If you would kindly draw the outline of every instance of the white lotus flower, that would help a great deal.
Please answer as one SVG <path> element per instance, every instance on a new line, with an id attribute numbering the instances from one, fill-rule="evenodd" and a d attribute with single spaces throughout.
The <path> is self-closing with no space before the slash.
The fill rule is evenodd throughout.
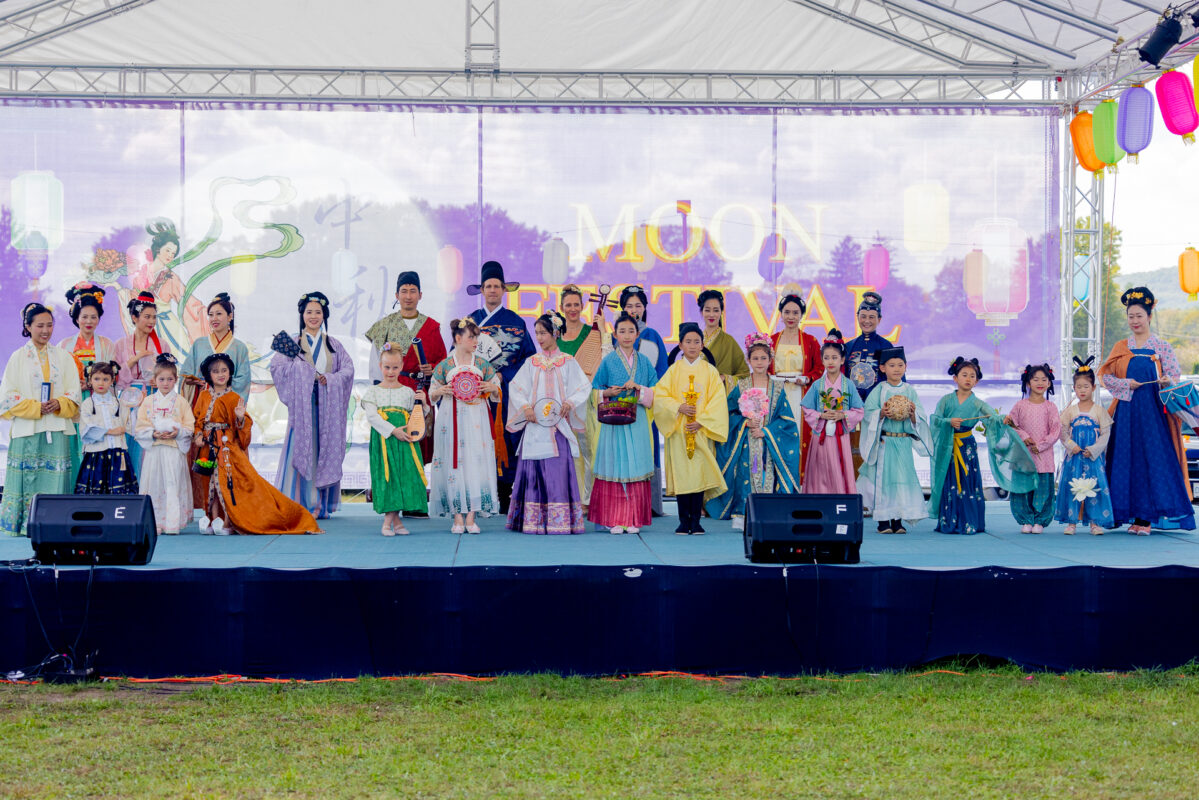
<path id="1" fill-rule="evenodd" d="M 1075 478 L 1068 483 L 1074 500 L 1081 502 L 1097 496 L 1096 488 L 1097 484 L 1097 478 Z"/>

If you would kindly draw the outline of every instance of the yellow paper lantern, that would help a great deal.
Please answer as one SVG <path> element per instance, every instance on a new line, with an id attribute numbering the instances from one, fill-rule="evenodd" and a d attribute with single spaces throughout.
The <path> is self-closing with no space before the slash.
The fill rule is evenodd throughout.
<path id="1" fill-rule="evenodd" d="M 257 286 L 257 258 L 246 262 L 231 264 L 230 287 L 232 292 L 239 297 L 246 298 L 253 294 Z"/>
<path id="2" fill-rule="evenodd" d="M 1182 291 L 1188 295 L 1188 300 L 1193 301 L 1199 299 L 1199 254 L 1194 247 L 1188 247 L 1179 257 L 1178 261 L 1179 269 L 1179 281 Z"/>

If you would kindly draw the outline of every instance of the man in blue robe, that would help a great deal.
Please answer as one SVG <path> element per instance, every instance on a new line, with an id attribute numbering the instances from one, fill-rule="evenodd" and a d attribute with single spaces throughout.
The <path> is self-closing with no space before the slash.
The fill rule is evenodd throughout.
<path id="1" fill-rule="evenodd" d="M 516 457 L 521 435 L 508 432 L 505 424 L 509 399 L 508 385 L 528 358 L 536 353 L 536 349 L 523 318 L 503 305 L 504 294 L 518 290 L 519 283 L 505 281 L 502 265 L 496 261 L 488 261 L 482 265 L 480 283 L 467 286 L 468 295 L 483 295 L 484 307 L 471 313 L 470 318 L 497 344 L 498 354 L 480 352 L 491 359 L 492 364 L 501 377 L 502 405 L 498 412 L 507 452 L 506 457 L 497 452 L 497 465 L 498 469 L 497 488 L 500 498 L 502 513 L 507 513 L 516 471 Z"/>
<path id="2" fill-rule="evenodd" d="M 857 312 L 857 321 L 862 333 L 847 343 L 843 372 L 855 386 L 864 403 L 873 389 L 884 377 L 880 369 L 879 352 L 893 345 L 877 332 L 881 319 L 882 296 L 876 292 L 870 291 L 863 293 Z M 860 452 L 860 429 L 851 432 L 851 445 L 855 475 L 860 468 L 862 463 Z"/>

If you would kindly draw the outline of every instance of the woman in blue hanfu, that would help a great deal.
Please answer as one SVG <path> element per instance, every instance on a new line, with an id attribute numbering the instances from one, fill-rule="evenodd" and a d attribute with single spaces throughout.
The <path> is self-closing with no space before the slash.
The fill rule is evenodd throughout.
<path id="1" fill-rule="evenodd" d="M 711 517 L 718 519 L 733 519 L 733 530 L 743 530 L 747 501 L 751 493 L 794 493 L 798 491 L 800 447 L 799 429 L 782 382 L 771 379 L 769 372 L 774 356 L 770 337 L 760 333 L 751 333 L 745 338 L 746 354 L 752 374 L 737 381 L 728 397 L 729 433 L 726 442 L 717 444 L 716 457 L 728 490 L 722 494 L 709 500 L 705 507 Z"/>

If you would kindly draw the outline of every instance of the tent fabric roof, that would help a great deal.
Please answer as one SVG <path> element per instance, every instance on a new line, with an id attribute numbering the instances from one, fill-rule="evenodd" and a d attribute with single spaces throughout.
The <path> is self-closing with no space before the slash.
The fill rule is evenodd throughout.
<path id="1" fill-rule="evenodd" d="M 1011 63 L 1016 60 L 1064 71 L 1083 66 L 1107 53 L 1117 35 L 1130 39 L 1153 27 L 1159 15 L 1135 0 L 900 0 L 648 0 L 555 0 L 499 0 L 500 67 L 505 70 L 737 72 L 945 72 L 960 68 L 936 53 L 960 54 L 966 41 L 966 60 L 975 63 Z M 205 65 L 277 67 L 463 69 L 465 51 L 465 3 L 460 0 L 204 0 L 145 0 L 140 4 L 87 25 L 6 53 L 0 63 Z M 0 17 L 7 17 L 46 3 L 35 0 L 2 0 Z M 3 44 L 14 42 L 13 32 L 5 30 Z"/>

